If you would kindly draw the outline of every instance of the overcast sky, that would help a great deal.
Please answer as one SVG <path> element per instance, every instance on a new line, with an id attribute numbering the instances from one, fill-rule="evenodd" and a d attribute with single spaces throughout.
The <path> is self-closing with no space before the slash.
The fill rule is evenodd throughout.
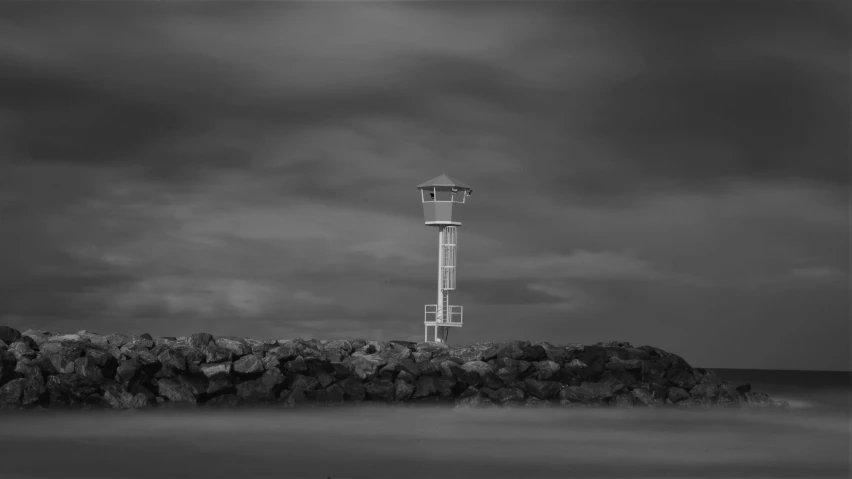
<path id="1" fill-rule="evenodd" d="M 662 347 L 702 367 L 849 370 L 849 301 L 849 2 L 476 2 L 458 3 L 0 2 L 0 324 L 56 331 L 126 332 L 178 336 L 201 331 L 264 338 L 423 340 L 423 304 L 436 302 L 437 229 L 424 225 L 417 184 L 444 173 L 474 187 L 459 234 L 457 290 L 449 298 L 464 308 L 465 327 L 450 332 L 451 343 L 521 339 L 559 343 L 617 339 Z"/>

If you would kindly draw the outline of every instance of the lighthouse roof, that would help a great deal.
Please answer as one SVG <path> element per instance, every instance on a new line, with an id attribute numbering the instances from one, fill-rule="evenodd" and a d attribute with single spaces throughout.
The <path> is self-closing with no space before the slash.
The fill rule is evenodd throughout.
<path id="1" fill-rule="evenodd" d="M 436 187 L 456 187 L 460 189 L 466 189 L 470 190 L 471 188 L 467 185 L 444 174 L 439 176 L 418 185 L 417 188 L 420 189 Z"/>

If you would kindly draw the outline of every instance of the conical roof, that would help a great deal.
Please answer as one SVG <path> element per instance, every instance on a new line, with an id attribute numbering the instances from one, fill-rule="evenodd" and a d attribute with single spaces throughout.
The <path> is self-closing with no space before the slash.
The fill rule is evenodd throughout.
<path id="1" fill-rule="evenodd" d="M 444 174 L 439 176 L 418 185 L 417 187 L 418 189 L 435 187 L 456 187 L 462 189 L 466 189 L 470 190 L 471 188 L 465 184 L 461 182 L 451 178 Z"/>

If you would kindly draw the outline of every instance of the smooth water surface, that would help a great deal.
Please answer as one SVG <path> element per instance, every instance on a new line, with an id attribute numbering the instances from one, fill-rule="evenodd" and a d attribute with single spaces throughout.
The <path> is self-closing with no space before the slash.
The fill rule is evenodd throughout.
<path id="1" fill-rule="evenodd" d="M 804 386 L 755 382 L 754 389 L 791 402 L 792 413 L 741 409 L 725 410 L 496 409 L 456 410 L 445 408 L 355 407 L 303 410 L 211 410 L 77 411 L 32 411 L 0 415 L 0 478 L 318 478 L 520 478 L 832 478 L 850 478 L 850 444 L 849 389 L 836 381 Z"/>

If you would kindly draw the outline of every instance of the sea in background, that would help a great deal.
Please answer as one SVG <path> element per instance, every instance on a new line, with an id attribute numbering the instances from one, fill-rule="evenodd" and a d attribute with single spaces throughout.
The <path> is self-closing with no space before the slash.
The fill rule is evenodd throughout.
<path id="1" fill-rule="evenodd" d="M 450 408 L 358 407 L 305 409 L 86 411 L 72 413 L 48 410 L 0 415 L 0 478 L 314 478 L 318 479 L 373 478 L 644 478 L 850 478 L 852 423 L 850 419 L 851 373 L 835 372 L 715 369 L 720 378 L 737 384 L 752 383 L 752 389 L 790 402 L 793 411 L 733 409 L 694 410 L 535 409 L 454 410 Z"/>

